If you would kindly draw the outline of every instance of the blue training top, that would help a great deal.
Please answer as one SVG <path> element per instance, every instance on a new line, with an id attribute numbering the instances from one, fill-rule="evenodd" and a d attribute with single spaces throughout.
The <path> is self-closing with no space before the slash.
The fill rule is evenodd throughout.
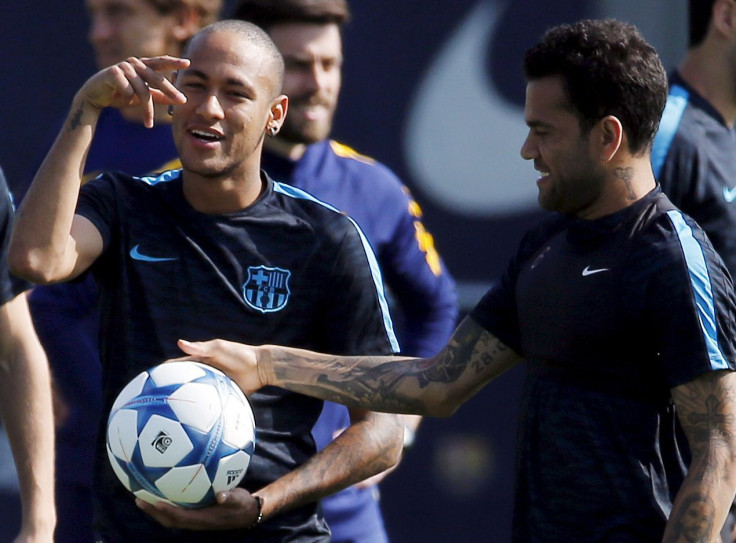
<path id="1" fill-rule="evenodd" d="M 661 540 L 672 503 L 686 474 L 688 446 L 677 426 L 670 389 L 712 370 L 733 369 L 736 352 L 736 301 L 728 272 L 697 223 L 680 212 L 657 187 L 640 201 L 612 215 L 589 221 L 555 214 L 527 234 L 499 284 L 490 290 L 470 314 L 478 323 L 525 358 L 528 364 L 517 453 L 513 542 L 624 541 L 650 542 Z"/>

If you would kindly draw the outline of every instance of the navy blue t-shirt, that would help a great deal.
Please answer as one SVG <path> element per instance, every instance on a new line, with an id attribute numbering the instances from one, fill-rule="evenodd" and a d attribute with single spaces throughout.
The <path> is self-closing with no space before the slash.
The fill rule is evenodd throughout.
<path id="1" fill-rule="evenodd" d="M 736 273 L 736 129 L 728 125 L 713 105 L 700 95 L 676 72 L 671 76 L 669 96 L 652 152 L 652 162 L 655 175 L 663 190 L 675 205 L 694 219 L 704 230 L 723 259 L 732 276 Z"/>
<path id="2" fill-rule="evenodd" d="M 302 192 L 263 178 L 264 190 L 256 202 L 241 212 L 212 216 L 194 211 L 184 198 L 179 169 L 154 178 L 135 178 L 122 174 L 106 174 L 84 186 L 76 212 L 92 221 L 103 236 L 104 250 L 92 267 L 101 294 L 101 353 L 103 364 L 103 401 L 106 412 L 123 386 L 139 372 L 168 358 L 181 356 L 176 339 L 205 340 L 217 337 L 252 344 L 276 343 L 337 354 L 390 353 L 397 349 L 375 260 L 355 222 Z M 253 531 L 195 532 L 166 530 L 136 508 L 130 495 L 114 477 L 101 442 L 96 459 L 96 495 L 105 541 L 149 540 L 186 542 L 255 541 L 328 541 L 330 536 L 315 503 L 276 516 Z M 252 492 L 291 471 L 314 454 L 316 447 L 310 432 L 320 412 L 322 401 L 271 387 L 251 395 L 257 423 L 257 449 L 242 485 Z"/>
<path id="3" fill-rule="evenodd" d="M 456 325 L 458 312 L 454 281 L 434 247 L 431 236 L 423 225 L 421 209 L 399 178 L 384 165 L 333 140 L 324 140 L 307 146 L 304 156 L 295 162 L 265 150 L 261 166 L 275 179 L 304 190 L 346 213 L 358 223 L 376 254 L 386 285 L 389 289 L 392 315 L 398 323 L 397 332 L 401 353 L 413 356 L 433 356 L 445 345 Z M 335 541 L 386 542 L 387 538 L 377 499 L 377 487 L 352 487 L 322 499 L 323 508 Z M 345 406 L 325 401 L 324 410 L 312 432 L 320 450 L 332 441 L 336 432 L 347 427 L 351 421 Z"/>
<path id="4" fill-rule="evenodd" d="M 517 453 L 514 542 L 625 541 L 648 542 L 660 540 L 676 494 L 686 474 L 687 446 L 677 422 L 670 389 L 709 371 L 734 369 L 736 328 L 734 318 L 736 307 L 730 276 L 702 230 L 656 189 L 638 202 L 614 214 L 592 221 L 554 215 L 526 235 L 500 284 L 490 290 L 471 313 L 472 318 L 527 359 L 527 369 Z"/>
<path id="5" fill-rule="evenodd" d="M 14 212 L 14 206 L 11 195 L 8 188 L 6 179 L 0 167 L 0 260 L 3 264 L 0 267 L 0 305 L 4 304 L 10 301 L 19 294 L 29 289 L 31 285 L 27 282 L 20 279 L 10 274 L 7 264 L 8 248 L 12 231 L 13 218 Z"/>

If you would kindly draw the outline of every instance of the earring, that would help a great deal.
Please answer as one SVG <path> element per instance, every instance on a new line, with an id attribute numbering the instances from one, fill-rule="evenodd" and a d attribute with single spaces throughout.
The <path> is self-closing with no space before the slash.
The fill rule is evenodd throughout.
<path id="1" fill-rule="evenodd" d="M 167 109 L 167 112 L 169 116 L 173 116 L 174 109 L 173 111 L 173 105 L 169 105 Z"/>
<path id="2" fill-rule="evenodd" d="M 268 135 L 273 138 L 277 134 L 278 130 L 274 125 L 269 125 L 268 128 Z"/>

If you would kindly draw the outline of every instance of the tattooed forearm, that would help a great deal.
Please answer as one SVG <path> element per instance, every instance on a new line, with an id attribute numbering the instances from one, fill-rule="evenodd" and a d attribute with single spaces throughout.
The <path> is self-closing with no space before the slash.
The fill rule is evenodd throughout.
<path id="1" fill-rule="evenodd" d="M 437 355 L 428 359 L 365 356 L 343 357 L 304 352 L 284 351 L 273 365 L 275 383 L 295 391 L 349 405 L 377 411 L 446 416 L 491 379 L 504 372 L 519 360 L 518 356 L 468 317 L 456 330 L 449 344 Z"/>
<path id="2" fill-rule="evenodd" d="M 672 389 L 672 395 L 681 425 L 686 435 L 691 452 L 691 458 L 686 477 L 678 493 L 668 524 L 664 541 L 712 542 L 716 540 L 731 505 L 736 487 L 736 449 L 734 441 L 734 424 L 736 420 L 736 405 L 734 401 L 736 388 L 736 373 L 728 371 L 717 371 L 703 374 L 688 382 Z"/>
<path id="3" fill-rule="evenodd" d="M 75 113 L 71 117 L 68 128 L 69 132 L 76 130 L 81 124 L 81 120 L 83 113 L 83 108 L 79 107 Z"/>
<path id="4" fill-rule="evenodd" d="M 292 359 L 293 363 L 275 371 L 279 381 L 292 390 L 350 406 L 363 407 L 377 411 L 423 414 L 426 410 L 423 404 L 419 399 L 407 397 L 397 391 L 406 378 L 416 374 L 415 366 L 418 360 L 401 358 L 392 361 L 386 357 L 366 357 L 345 358 L 337 357 L 324 357 L 313 365 L 321 368 L 314 372 L 314 382 L 304 383 L 304 374 L 295 367 L 302 361 L 301 357 Z"/>
<path id="5" fill-rule="evenodd" d="M 665 543 L 675 543 L 679 541 L 684 541 L 694 543 L 708 543 L 713 541 L 715 508 L 712 499 L 705 495 L 695 494 L 686 498 L 682 504 L 673 511 Z"/>
<path id="6" fill-rule="evenodd" d="M 614 176 L 622 180 L 626 186 L 627 190 L 627 196 L 629 200 L 636 200 L 637 197 L 632 187 L 633 172 L 633 168 L 629 167 L 625 168 L 614 168 Z"/>

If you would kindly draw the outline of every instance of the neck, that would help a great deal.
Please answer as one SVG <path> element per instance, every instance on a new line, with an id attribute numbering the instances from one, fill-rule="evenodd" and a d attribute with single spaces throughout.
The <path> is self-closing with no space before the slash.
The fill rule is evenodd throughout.
<path id="1" fill-rule="evenodd" d="M 736 73 L 729 56 L 718 46 L 708 41 L 690 50 L 678 69 L 683 79 L 711 104 L 720 114 L 728 126 L 733 126 L 736 121 Z"/>
<path id="2" fill-rule="evenodd" d="M 581 218 L 594 220 L 614 213 L 634 204 L 655 188 L 656 183 L 651 166 L 649 153 L 640 157 L 630 157 L 625 160 L 620 160 L 610 166 L 607 171 L 600 195 L 594 204 L 577 215 Z"/>
<path id="3" fill-rule="evenodd" d="M 308 145 L 304 143 L 297 143 L 291 142 L 280 137 L 277 136 L 273 138 L 266 138 L 264 142 L 264 147 L 267 151 L 276 155 L 294 162 L 300 160 L 304 155 Z"/>
<path id="4" fill-rule="evenodd" d="M 219 177 L 209 177 L 184 169 L 182 173 L 183 190 L 185 199 L 196 210 L 202 213 L 217 215 L 237 212 L 245 209 L 254 203 L 265 188 L 265 182 L 261 179 L 259 165 L 256 169 L 251 171 L 246 175 L 235 176 L 230 174 Z"/>

